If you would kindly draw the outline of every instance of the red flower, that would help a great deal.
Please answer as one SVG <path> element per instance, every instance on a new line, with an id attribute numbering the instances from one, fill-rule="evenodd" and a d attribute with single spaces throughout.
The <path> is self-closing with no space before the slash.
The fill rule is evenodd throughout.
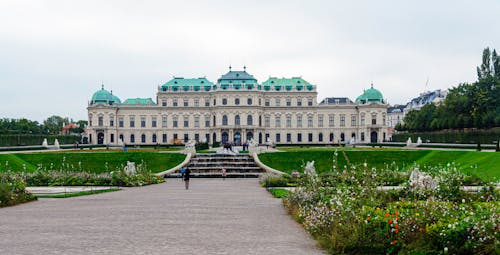
<path id="1" fill-rule="evenodd" d="M 393 222 L 391 218 L 388 222 L 388 224 L 392 224 Z"/>
<path id="2" fill-rule="evenodd" d="M 397 224 L 395 224 L 394 228 L 398 229 L 399 227 L 399 225 Z"/>
<path id="3" fill-rule="evenodd" d="M 399 231 L 399 229 L 396 229 L 395 231 L 396 235 Z"/>
<path id="4" fill-rule="evenodd" d="M 391 214 L 387 213 L 383 216 L 385 217 L 389 217 L 390 215 Z"/>
<path id="5" fill-rule="evenodd" d="M 394 245 L 396 245 L 397 241 L 395 240 L 393 240 L 392 243 Z"/>

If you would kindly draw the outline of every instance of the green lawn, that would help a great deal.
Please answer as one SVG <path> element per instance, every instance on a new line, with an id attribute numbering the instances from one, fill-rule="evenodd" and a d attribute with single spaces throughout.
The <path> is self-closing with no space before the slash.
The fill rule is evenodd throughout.
<path id="1" fill-rule="evenodd" d="M 66 165 L 62 168 L 66 169 L 80 171 L 79 162 L 81 163 L 81 170 L 98 173 L 114 171 L 118 168 L 122 169 L 128 160 L 138 163 L 145 162 L 148 168 L 154 173 L 163 171 L 171 168 L 179 164 L 185 159 L 185 155 L 174 153 L 142 152 L 103 152 L 98 151 L 94 152 L 57 152 L 29 153 L 25 154 L 21 153 L 5 154 L 0 154 L 0 171 L 5 171 L 7 168 L 13 171 L 23 171 L 24 166 L 27 172 L 34 172 L 40 163 L 46 169 L 60 169 L 64 160 Z M 5 166 L 8 161 L 8 167 Z"/>
<path id="2" fill-rule="evenodd" d="M 343 153 L 344 153 L 352 164 L 360 166 L 366 162 L 369 167 L 384 168 L 388 165 L 395 166 L 402 170 L 406 170 L 416 163 L 421 166 L 436 166 L 443 165 L 454 162 L 461 171 L 477 175 L 485 180 L 492 180 L 496 178 L 500 178 L 500 153 L 492 152 L 460 151 L 417 150 L 385 149 L 340 149 L 338 153 L 337 161 L 338 167 L 342 169 L 347 163 Z M 290 148 L 283 152 L 260 154 L 259 157 L 262 162 L 270 167 L 290 173 L 295 170 L 301 171 L 306 162 L 314 160 L 317 172 L 324 172 L 331 171 L 333 156 L 335 148 Z"/>

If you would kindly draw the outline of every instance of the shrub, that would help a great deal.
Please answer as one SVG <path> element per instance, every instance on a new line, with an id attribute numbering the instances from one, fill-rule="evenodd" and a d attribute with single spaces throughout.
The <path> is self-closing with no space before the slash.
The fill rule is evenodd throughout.
<path id="1" fill-rule="evenodd" d="M 28 202 L 37 199 L 32 194 L 25 190 L 26 185 L 22 179 L 16 176 L 11 176 L 9 172 L 4 173 L 0 173 L 0 207 L 15 205 L 21 203 Z"/>

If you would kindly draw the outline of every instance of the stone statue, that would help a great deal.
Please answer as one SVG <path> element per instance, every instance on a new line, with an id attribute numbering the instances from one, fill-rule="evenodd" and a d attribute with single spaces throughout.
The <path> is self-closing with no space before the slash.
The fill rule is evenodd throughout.
<path id="1" fill-rule="evenodd" d="M 43 143 L 42 141 L 42 146 L 47 148 L 48 146 L 47 138 L 44 138 Z"/>
<path id="2" fill-rule="evenodd" d="M 196 153 L 196 149 L 195 146 L 196 142 L 195 141 L 191 139 L 190 141 L 189 139 L 189 141 L 185 143 L 185 146 L 184 153 L 188 154 L 189 153 L 195 154 Z"/>
<path id="3" fill-rule="evenodd" d="M 127 161 L 127 166 L 125 166 L 124 170 L 127 175 L 135 175 L 136 173 L 136 171 L 135 162 L 133 162 Z"/>
<path id="4" fill-rule="evenodd" d="M 437 188 L 438 182 L 432 178 L 429 174 L 422 172 L 420 172 L 418 168 L 414 168 L 410 175 L 409 182 L 411 190 L 416 189 L 434 190 Z"/>
<path id="5" fill-rule="evenodd" d="M 411 137 L 409 137 L 406 143 L 406 144 L 408 147 L 412 145 L 412 142 Z"/>
<path id="6" fill-rule="evenodd" d="M 250 154 L 256 152 L 254 153 L 258 153 L 260 152 L 259 147 L 259 145 L 257 141 L 252 138 L 249 142 L 248 151 Z"/>
<path id="7" fill-rule="evenodd" d="M 60 143 L 59 145 L 58 139 L 55 139 L 54 146 L 57 150 L 58 149 L 60 148 Z"/>
<path id="8" fill-rule="evenodd" d="M 418 137 L 417 142 L 417 146 L 422 144 L 422 142 L 421 137 Z"/>
<path id="9" fill-rule="evenodd" d="M 306 164 L 305 168 L 304 169 L 304 174 L 314 176 L 318 175 L 317 174 L 315 170 L 315 169 L 314 165 L 315 161 L 310 161 L 309 163 L 309 160 Z"/>

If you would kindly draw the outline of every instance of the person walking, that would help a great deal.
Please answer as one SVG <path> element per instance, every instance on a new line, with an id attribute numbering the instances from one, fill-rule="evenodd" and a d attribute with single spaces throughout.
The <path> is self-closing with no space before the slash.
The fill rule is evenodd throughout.
<path id="1" fill-rule="evenodd" d="M 186 168 L 186 169 L 183 176 L 185 184 L 185 189 L 188 190 L 189 188 L 189 184 L 190 176 L 191 172 L 189 168 Z"/>
<path id="2" fill-rule="evenodd" d="M 224 181 L 226 177 L 227 172 L 226 174 L 226 170 L 223 166 L 222 169 L 222 177 Z"/>

